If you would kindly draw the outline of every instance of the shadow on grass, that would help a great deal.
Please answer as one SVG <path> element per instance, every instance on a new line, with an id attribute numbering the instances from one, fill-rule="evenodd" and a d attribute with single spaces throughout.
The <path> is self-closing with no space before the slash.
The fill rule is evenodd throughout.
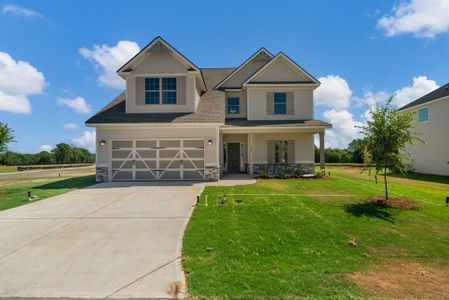
<path id="1" fill-rule="evenodd" d="M 36 186 L 35 189 L 45 189 L 43 190 L 52 189 L 65 189 L 82 188 L 91 185 L 95 184 L 95 176 L 93 175 L 90 175 L 86 176 L 72 177 L 44 184 L 40 186 Z"/>
<path id="2" fill-rule="evenodd" d="M 361 216 L 376 218 L 384 220 L 388 222 L 394 223 L 394 216 L 389 212 L 385 206 L 379 204 L 373 203 L 357 203 L 353 204 L 349 204 L 344 207 L 345 211 L 357 217 L 363 217 Z"/>

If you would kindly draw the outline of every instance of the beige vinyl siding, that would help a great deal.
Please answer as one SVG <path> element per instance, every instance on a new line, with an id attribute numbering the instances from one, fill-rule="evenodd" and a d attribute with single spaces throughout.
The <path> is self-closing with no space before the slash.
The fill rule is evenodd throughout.
<path id="1" fill-rule="evenodd" d="M 196 90 L 196 80 L 194 75 L 189 75 L 187 76 L 173 76 L 177 78 L 177 105 L 169 104 L 149 105 L 145 104 L 144 95 L 144 77 L 138 77 L 128 76 L 126 80 L 127 96 L 127 100 L 126 105 L 128 113 L 149 113 L 153 112 L 157 113 L 164 112 L 194 112 L 197 104 L 195 100 L 198 94 Z M 148 76 L 152 78 L 156 76 Z"/>
<path id="2" fill-rule="evenodd" d="M 242 83 L 269 61 L 269 59 L 263 59 L 255 58 L 250 62 L 243 68 L 233 75 L 233 77 L 228 81 L 224 84 L 222 86 L 223 88 L 230 87 L 239 87 L 243 84 Z"/>
<path id="3" fill-rule="evenodd" d="M 408 146 L 407 149 L 411 155 L 412 163 L 415 172 L 442 175 L 449 175 L 449 98 L 446 99 L 427 104 L 420 107 L 428 107 L 428 121 L 417 123 L 416 130 L 424 133 L 422 138 L 425 142 L 425 144 L 418 143 L 416 147 Z M 413 110 L 417 113 L 418 108 Z"/>
<path id="4" fill-rule="evenodd" d="M 137 63 L 133 70 L 133 75 L 140 74 L 142 75 L 147 74 L 162 74 L 187 73 L 187 67 L 177 59 L 171 54 L 167 52 L 157 53 L 151 52 L 142 56 Z"/>
<path id="5" fill-rule="evenodd" d="M 218 128 L 212 125 L 209 127 L 150 127 L 141 126 L 131 127 L 97 127 L 96 131 L 97 147 L 97 165 L 107 164 L 109 161 L 109 155 L 108 144 L 110 140 L 118 140 L 122 139 L 126 140 L 139 139 L 179 138 L 202 138 L 206 140 L 205 157 L 205 162 L 206 166 L 218 166 L 219 164 L 217 152 L 219 143 Z M 100 146 L 98 142 L 104 140 L 108 143 L 104 146 Z M 207 142 L 210 138 L 213 142 L 212 146 L 208 146 Z"/>
<path id="6" fill-rule="evenodd" d="M 268 150 L 269 141 L 283 140 L 290 141 L 294 141 L 294 157 L 295 163 L 314 162 L 314 137 L 313 133 L 255 133 L 254 136 L 254 142 L 253 151 L 254 163 L 268 163 L 268 156 L 273 157 L 271 161 L 274 161 L 274 147 L 275 146 L 271 147 L 273 151 Z M 289 163 L 294 163 L 290 161 L 290 157 L 289 159 Z M 289 150 L 292 151 L 291 147 Z"/>
<path id="7" fill-rule="evenodd" d="M 293 69 L 291 65 L 282 58 L 280 58 L 255 78 L 250 81 L 255 82 L 262 82 L 283 81 L 308 81 L 307 77 Z"/>
<path id="8" fill-rule="evenodd" d="M 228 114 L 227 111 L 227 104 L 226 107 L 226 117 L 229 118 L 246 118 L 247 116 L 247 99 L 245 90 L 240 92 L 226 92 L 226 99 L 229 97 L 238 97 L 240 100 L 240 109 L 239 114 Z"/>
<path id="9" fill-rule="evenodd" d="M 247 88 L 248 113 L 247 111 L 248 120 L 282 120 L 305 119 L 313 119 L 313 87 L 307 87 L 293 88 L 286 86 L 285 87 L 267 88 Z M 287 114 L 283 115 L 278 115 L 274 114 L 273 110 L 270 106 L 272 102 L 267 99 L 268 95 L 274 92 L 281 92 L 292 93 L 293 103 L 293 113 L 289 115 L 289 105 L 287 108 Z"/>

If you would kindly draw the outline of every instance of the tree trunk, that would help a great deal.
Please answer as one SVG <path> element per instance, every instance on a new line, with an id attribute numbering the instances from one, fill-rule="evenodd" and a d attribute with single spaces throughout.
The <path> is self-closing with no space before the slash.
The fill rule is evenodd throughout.
<path id="1" fill-rule="evenodd" d="M 385 166 L 384 171 L 384 177 L 385 193 L 385 197 L 387 201 L 388 199 L 388 193 L 387 178 L 387 169 Z"/>

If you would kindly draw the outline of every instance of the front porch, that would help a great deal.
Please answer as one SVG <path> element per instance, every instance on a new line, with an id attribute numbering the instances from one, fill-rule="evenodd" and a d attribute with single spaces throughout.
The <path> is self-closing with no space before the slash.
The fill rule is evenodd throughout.
<path id="1" fill-rule="evenodd" d="M 314 138 L 315 134 L 319 134 L 320 150 L 320 169 L 325 170 L 324 151 L 324 129 L 314 130 L 307 130 L 294 128 L 271 130 L 260 130 L 260 128 L 235 128 L 231 129 L 220 130 L 220 168 L 222 176 L 230 174 L 241 174 L 245 173 L 254 176 L 300 175 L 310 173 L 314 173 L 315 164 L 314 155 Z"/>

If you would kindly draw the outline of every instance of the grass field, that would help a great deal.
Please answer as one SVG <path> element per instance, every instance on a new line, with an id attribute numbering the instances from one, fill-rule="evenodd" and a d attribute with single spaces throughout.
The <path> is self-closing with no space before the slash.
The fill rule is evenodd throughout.
<path id="1" fill-rule="evenodd" d="M 382 183 L 376 184 L 373 179 L 355 168 L 331 170 L 330 179 L 304 180 L 260 180 L 254 185 L 231 187 L 207 187 L 201 196 L 201 205 L 196 207 L 185 234 L 183 250 L 183 266 L 186 272 L 189 292 L 193 297 L 208 299 L 271 299 L 378 297 L 405 298 L 449 298 L 449 289 L 446 282 L 449 278 L 449 208 L 444 206 L 445 197 L 449 195 L 449 185 L 421 176 L 421 180 L 390 177 L 391 196 L 413 199 L 424 207 L 420 210 L 405 210 L 388 208 L 365 202 L 370 195 L 383 195 Z M 222 206 L 216 204 L 224 199 L 226 194 L 226 204 Z M 234 200 L 242 200 L 244 204 L 236 205 Z"/>
<path id="2" fill-rule="evenodd" d="M 0 166 L 0 173 L 15 172 L 17 172 L 17 166 Z"/>
<path id="3" fill-rule="evenodd" d="M 0 177 L 0 211 L 22 205 L 33 202 L 28 200 L 28 191 L 31 191 L 33 196 L 37 196 L 39 200 L 54 196 L 94 184 L 95 182 L 95 178 L 92 170 L 81 170 L 65 176 L 52 175 L 36 177 L 31 173 L 25 177 L 8 179 L 7 177 Z"/>

